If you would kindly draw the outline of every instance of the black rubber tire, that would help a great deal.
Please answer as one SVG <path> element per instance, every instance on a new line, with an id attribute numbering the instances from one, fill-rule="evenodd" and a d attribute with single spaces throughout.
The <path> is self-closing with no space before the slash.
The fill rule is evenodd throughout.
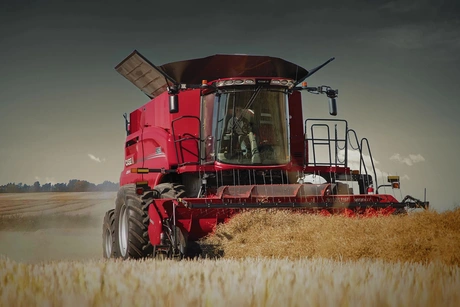
<path id="1" fill-rule="evenodd" d="M 168 199 L 172 199 L 185 197 L 185 187 L 182 185 L 174 183 L 162 183 L 157 185 L 154 189 L 157 193 L 157 198 Z"/>
<path id="2" fill-rule="evenodd" d="M 114 227 L 115 241 L 113 252 L 114 258 L 131 259 L 139 259 L 149 257 L 152 255 L 153 248 L 149 241 L 148 230 L 149 221 L 148 210 L 149 203 L 144 202 L 139 195 L 136 194 L 134 184 L 129 184 L 121 187 L 117 195 L 115 212 L 114 217 Z M 127 224 L 127 234 L 121 233 L 120 228 L 122 216 L 119 215 L 125 211 L 128 217 Z M 126 250 L 124 253 L 121 246 L 120 237 L 122 235 L 127 235 L 126 242 Z"/>
<path id="3" fill-rule="evenodd" d="M 102 230 L 103 246 L 103 257 L 106 259 L 113 257 L 113 252 L 115 243 L 114 228 L 114 223 L 115 219 L 114 217 L 115 209 L 110 209 L 112 210 L 107 211 L 104 217 Z"/>

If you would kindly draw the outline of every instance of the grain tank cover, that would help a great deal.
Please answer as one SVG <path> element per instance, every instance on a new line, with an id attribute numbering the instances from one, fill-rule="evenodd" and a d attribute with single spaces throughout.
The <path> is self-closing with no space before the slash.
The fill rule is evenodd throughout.
<path id="1" fill-rule="evenodd" d="M 305 78 L 308 74 L 307 70 L 297 65 L 279 58 L 264 56 L 240 55 L 230 55 L 219 54 L 201 58 L 182 61 L 165 64 L 159 67 L 168 75 L 180 83 L 201 84 L 202 80 L 212 81 L 220 78 L 239 77 L 280 77 L 292 79 L 296 81 Z"/>
<path id="2" fill-rule="evenodd" d="M 119 64 L 115 68 L 120 74 L 130 81 L 150 98 L 154 98 L 167 90 L 168 84 L 172 85 L 174 83 L 201 84 L 202 80 L 214 81 L 221 78 L 238 77 L 280 77 L 292 79 L 295 81 L 302 80 L 308 76 L 308 71 L 297 65 L 279 58 L 266 56 L 240 55 L 231 55 L 219 54 L 201 58 L 168 63 L 160 66 L 156 66 L 135 50 Z"/>
<path id="3" fill-rule="evenodd" d="M 168 90 L 167 89 L 167 82 L 163 72 L 157 67 L 150 62 L 138 52 L 135 50 L 119 64 L 115 68 L 119 73 L 131 82 L 149 97 L 153 98 Z"/>

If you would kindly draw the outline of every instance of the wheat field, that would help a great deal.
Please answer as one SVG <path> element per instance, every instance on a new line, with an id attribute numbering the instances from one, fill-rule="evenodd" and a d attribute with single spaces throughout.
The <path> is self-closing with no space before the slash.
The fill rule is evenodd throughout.
<path id="1" fill-rule="evenodd" d="M 217 245 L 222 252 L 228 257 L 236 258 L 255 257 L 287 257 L 291 259 L 299 259 L 307 257 L 326 258 L 337 260 L 355 261 L 363 258 L 384 260 L 388 262 L 414 262 L 425 263 L 437 261 L 450 265 L 460 265 L 460 209 L 439 213 L 432 211 L 415 212 L 407 215 L 387 216 L 364 218 L 351 218 L 337 215 L 326 217 L 319 215 L 294 214 L 288 211 L 258 211 L 246 212 L 234 217 L 229 224 L 222 224 L 217 227 L 215 234 L 207 239 L 206 243 Z"/>
<path id="2" fill-rule="evenodd" d="M 150 259 L 138 261 L 102 260 L 102 219 L 104 211 L 113 207 L 114 194 L 88 193 L 57 194 L 40 193 L 39 197 L 12 194 L 0 197 L 0 289 L 0 306 L 263 306 L 460 306 L 460 210 L 438 213 L 429 211 L 400 216 L 365 218 L 326 217 L 278 212 L 256 211 L 243 213 L 224 225 L 220 225 L 205 242 L 214 245 L 224 258 L 176 261 L 161 261 Z M 14 206 L 26 213 L 15 212 Z M 37 210 L 25 210 L 36 206 Z M 46 212 L 37 209 L 40 205 Z"/>
<path id="3" fill-rule="evenodd" d="M 425 265 L 398 263 L 389 264 L 383 261 L 362 260 L 350 262 L 343 262 L 325 259 L 306 259 L 298 260 L 247 258 L 242 260 L 228 259 L 172 262 L 151 260 L 141 261 L 105 261 L 99 260 L 68 262 L 55 262 L 31 265 L 18 263 L 4 259 L 0 260 L 1 302 L 2 306 L 456 306 L 460 300 L 460 267 L 434 263 Z"/>

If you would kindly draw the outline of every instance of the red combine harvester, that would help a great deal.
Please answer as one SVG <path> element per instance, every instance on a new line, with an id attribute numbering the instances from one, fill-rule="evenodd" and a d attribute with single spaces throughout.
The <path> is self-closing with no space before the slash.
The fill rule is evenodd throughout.
<path id="1" fill-rule="evenodd" d="M 329 97 L 329 111 L 331 115 L 337 115 L 336 98 L 339 92 L 328 86 L 310 87 L 303 81 L 333 60 L 332 58 L 311 71 L 279 58 L 264 56 L 234 55 L 218 55 L 155 66 L 135 50 L 116 67 L 117 71 L 144 92 L 151 100 L 125 117 L 127 136 L 125 143 L 125 165 L 120 178 L 120 187 L 114 208 L 105 214 L 103 230 L 103 257 L 128 258 L 160 257 L 177 258 L 201 253 L 198 240 L 213 232 L 218 223 L 223 223 L 239 212 L 255 208 L 273 208 L 325 214 L 370 215 L 405 213 L 408 208 L 427 208 L 429 203 L 407 196 L 400 202 L 391 195 L 378 193 L 381 188 L 398 189 L 399 176 L 388 176 L 388 183 L 379 186 L 367 139 L 358 140 L 356 133 L 345 120 L 331 119 L 303 119 L 302 112 L 301 90 Z M 359 170 L 351 170 L 348 164 L 348 151 L 354 148 L 360 156 Z M 363 153 L 365 147 L 370 157 L 372 176 L 368 172 Z"/>

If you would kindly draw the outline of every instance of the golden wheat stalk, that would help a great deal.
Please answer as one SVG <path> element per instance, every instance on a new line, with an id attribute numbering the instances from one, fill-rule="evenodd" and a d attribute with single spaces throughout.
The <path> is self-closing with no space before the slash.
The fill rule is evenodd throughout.
<path id="1" fill-rule="evenodd" d="M 18 263 L 4 258 L 0 260 L 0 305 L 5 306 L 410 306 L 457 306 L 460 302 L 460 268 L 439 263 L 422 264 L 390 263 L 362 259 L 355 262 L 343 262 L 324 259 L 309 259 L 297 260 L 257 258 L 238 260 L 231 259 L 188 261 L 177 262 L 148 260 L 144 261 L 107 261 L 95 260 L 84 262 L 54 262 L 35 265 Z"/>

